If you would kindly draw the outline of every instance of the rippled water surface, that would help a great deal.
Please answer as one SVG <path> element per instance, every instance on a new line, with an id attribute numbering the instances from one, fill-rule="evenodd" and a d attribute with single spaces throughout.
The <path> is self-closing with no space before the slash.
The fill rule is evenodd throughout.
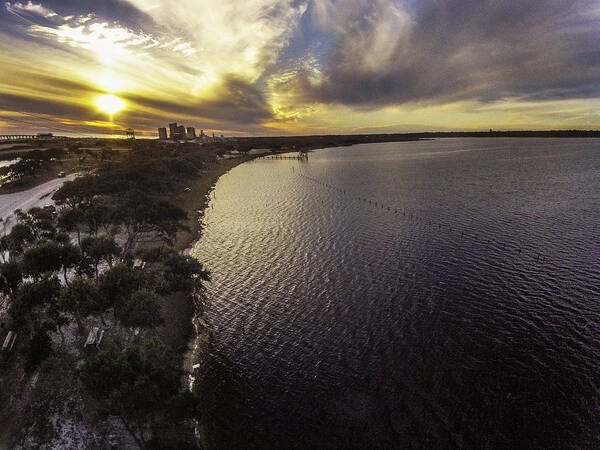
<path id="1" fill-rule="evenodd" d="M 217 447 L 474 448 L 600 448 L 600 139 L 512 139 L 478 138 L 361 145 L 313 151 L 307 162 L 292 160 L 258 160 L 238 166 L 220 179 L 204 219 L 204 235 L 192 252 L 213 272 L 205 311 L 213 330 L 213 349 L 207 362 L 209 377 L 202 387 L 209 438 Z"/>

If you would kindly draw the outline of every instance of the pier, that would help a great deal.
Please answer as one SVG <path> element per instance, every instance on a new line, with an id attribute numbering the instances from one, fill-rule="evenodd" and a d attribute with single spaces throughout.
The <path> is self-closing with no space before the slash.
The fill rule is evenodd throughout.
<path id="1" fill-rule="evenodd" d="M 37 139 L 37 135 L 0 135 L 0 141 L 7 140 L 18 140 L 33 139 Z"/>
<path id="2" fill-rule="evenodd" d="M 0 141 L 22 140 L 41 139 L 46 139 L 54 137 L 51 133 L 39 133 L 37 134 L 16 134 L 0 135 Z"/>
<path id="3" fill-rule="evenodd" d="M 301 152 L 303 151 L 299 152 L 295 155 L 284 154 L 268 155 L 261 157 L 261 159 L 278 159 L 285 160 L 283 159 L 292 160 L 308 160 L 308 153 L 306 152 Z"/>

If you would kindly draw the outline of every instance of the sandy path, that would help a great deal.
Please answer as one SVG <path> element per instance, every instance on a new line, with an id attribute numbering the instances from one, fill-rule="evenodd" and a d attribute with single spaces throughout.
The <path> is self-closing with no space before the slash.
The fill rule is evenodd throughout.
<path id="1" fill-rule="evenodd" d="M 9 194 L 0 195 L 0 218 L 3 220 L 0 223 L 0 235 L 7 234 L 15 223 L 14 212 L 17 208 L 26 211 L 34 207 L 41 207 L 51 205 L 54 203 L 51 198 L 53 193 L 66 181 L 73 180 L 78 174 L 72 174 L 62 178 L 57 178 L 37 186 L 28 190 Z"/>

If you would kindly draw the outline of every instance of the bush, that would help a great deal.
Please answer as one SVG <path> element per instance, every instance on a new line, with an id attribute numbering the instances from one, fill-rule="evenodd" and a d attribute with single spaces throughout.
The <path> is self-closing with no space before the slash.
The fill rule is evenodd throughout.
<path id="1" fill-rule="evenodd" d="M 145 443 L 146 450 L 192 450 L 199 448 L 195 445 L 175 437 L 169 436 L 161 435 L 153 438 Z"/>
<path id="2" fill-rule="evenodd" d="M 25 365 L 25 371 L 30 372 L 39 366 L 41 362 L 47 358 L 52 352 L 52 345 L 51 340 L 47 333 L 47 331 L 39 327 L 35 332 L 27 350 Z"/>

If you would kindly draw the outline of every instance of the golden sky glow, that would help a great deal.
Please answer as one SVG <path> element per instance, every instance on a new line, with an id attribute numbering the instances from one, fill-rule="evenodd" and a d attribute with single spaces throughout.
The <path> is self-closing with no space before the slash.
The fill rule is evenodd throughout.
<path id="1" fill-rule="evenodd" d="M 154 135 L 156 127 L 174 121 L 229 135 L 392 132 L 443 130 L 600 128 L 600 55 L 596 45 L 600 36 L 599 0 L 550 0 L 483 2 L 481 7 L 458 0 L 433 1 L 287 0 L 212 1 L 208 0 L 126 0 L 54 1 L 5 2 L 0 13 L 2 49 L 0 53 L 0 131 L 47 131 L 55 125 L 78 134 L 110 134 L 129 127 Z"/>

